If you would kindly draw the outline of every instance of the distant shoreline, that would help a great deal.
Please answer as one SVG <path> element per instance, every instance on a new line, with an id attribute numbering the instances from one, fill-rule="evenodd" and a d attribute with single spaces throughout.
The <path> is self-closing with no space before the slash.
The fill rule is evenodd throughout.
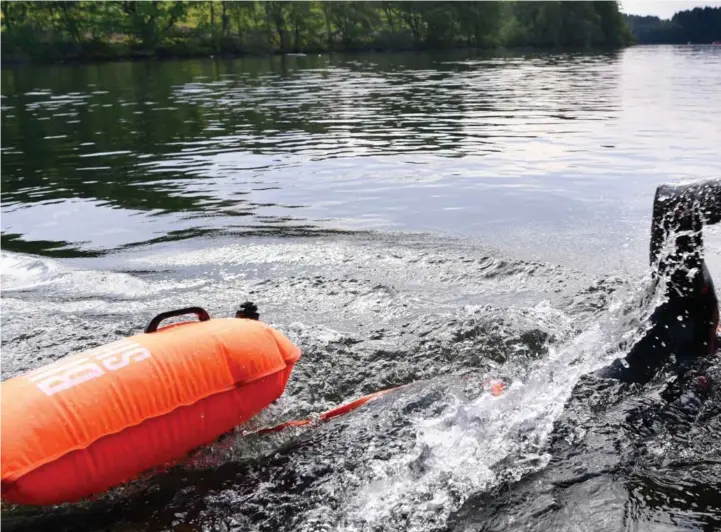
<path id="1" fill-rule="evenodd" d="M 205 0 L 201 1 L 125 2 L 111 0 L 104 2 L 2 2 L 0 12 L 2 43 L 0 57 L 2 66 L 66 64 L 97 64 L 106 62 L 214 58 L 234 59 L 285 56 L 304 53 L 310 56 L 331 54 L 440 53 L 468 50 L 472 53 L 581 50 L 586 51 L 621 49 L 636 44 L 664 44 L 711 43 L 721 41 L 721 8 L 697 8 L 676 12 L 671 19 L 620 13 L 618 2 L 609 0 L 592 2 L 343 2 L 310 0 L 306 2 L 279 1 L 275 2 Z"/>
<path id="2" fill-rule="evenodd" d="M 633 42 L 633 37 L 615 1 L 579 2 L 358 2 L 314 1 L 302 2 L 278 1 L 272 2 L 207 0 L 195 2 L 173 0 L 166 2 L 3 2 L 1 11 L 2 43 L 2 64 L 38 64 L 179 59 L 206 57 L 247 57 L 284 55 L 290 53 L 322 54 L 335 53 L 435 52 L 458 49 L 494 50 L 498 48 L 536 47 L 540 49 L 622 47 Z"/>
<path id="3" fill-rule="evenodd" d="M 225 60 L 248 59 L 308 57 L 343 55 L 349 56 L 356 55 L 415 54 L 434 53 L 444 53 L 453 54 L 464 53 L 484 55 L 500 55 L 506 53 L 540 53 L 549 52 L 586 53 L 618 51 L 638 44 L 632 44 L 621 46 L 567 47 L 546 47 L 524 46 L 487 47 L 481 48 L 477 47 L 394 49 L 381 50 L 377 49 L 355 50 L 322 50 L 302 52 L 227 52 L 188 54 L 184 55 L 176 54 L 142 52 L 111 56 L 79 55 L 70 55 L 63 57 L 42 59 L 22 58 L 2 58 L 2 68 L 18 66 L 67 65 L 88 65 L 121 62 L 138 62 L 153 61 L 158 62 L 203 59 Z"/>

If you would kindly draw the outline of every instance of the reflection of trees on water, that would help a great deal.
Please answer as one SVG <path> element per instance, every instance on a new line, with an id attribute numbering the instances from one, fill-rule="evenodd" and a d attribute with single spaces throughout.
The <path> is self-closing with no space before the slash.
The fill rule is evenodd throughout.
<path id="1" fill-rule="evenodd" d="M 258 210 L 245 196 L 282 166 L 310 159 L 431 153 L 441 156 L 481 155 L 503 150 L 508 137 L 532 138 L 548 132 L 568 132 L 568 119 L 579 121 L 608 118 L 617 108 L 615 53 L 538 55 L 495 57 L 465 53 L 451 54 L 407 54 L 346 57 L 282 57 L 241 60 L 123 63 L 80 66 L 7 69 L 3 71 L 3 207 L 74 198 L 90 200 L 105 206 L 155 214 L 249 216 Z"/>

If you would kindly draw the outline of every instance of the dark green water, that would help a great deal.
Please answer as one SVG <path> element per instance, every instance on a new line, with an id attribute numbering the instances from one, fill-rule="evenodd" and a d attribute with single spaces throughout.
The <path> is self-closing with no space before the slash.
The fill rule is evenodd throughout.
<path id="1" fill-rule="evenodd" d="M 546 238 L 575 255 L 611 251 L 630 238 L 646 239 L 634 229 L 648 216 L 648 196 L 660 181 L 718 177 L 718 114 L 721 53 L 714 47 L 640 47 L 609 54 L 549 54 L 490 58 L 440 55 L 317 56 L 228 61 L 215 60 L 2 69 L 2 231 L 4 249 L 60 256 L 91 255 L 152 242 L 225 234 L 305 235 L 330 230 L 368 229 L 429 231 L 478 236 L 490 243 L 508 243 L 547 256 L 535 243 Z"/>
<path id="2" fill-rule="evenodd" d="M 614 359 L 638 338 L 656 301 L 648 298 L 647 252 L 653 191 L 660 183 L 721 177 L 721 46 L 636 47 L 615 53 L 510 56 L 422 55 L 325 56 L 2 69 L 2 379 L 9 378 L 70 353 L 139 332 L 155 313 L 200 304 L 216 316 L 231 315 L 240 301 L 255 299 L 264 319 L 284 332 L 304 350 L 283 397 L 253 422 L 256 427 L 315 414 L 367 393 L 403 383 L 411 386 L 323 427 L 264 438 L 234 437 L 202 451 L 196 462 L 126 485 L 97 500 L 47 509 L 5 508 L 2 523 L 9 531 L 219 530 L 307 531 L 634 530 L 714 530 L 721 526 L 721 446 L 721 395 L 717 392 L 690 418 L 659 398 L 666 374 L 642 387 L 588 384 L 582 377 Z M 513 384 L 499 399 L 484 393 L 482 377 L 502 375 Z M 717 283 L 721 277 L 718 233 L 708 231 L 708 262 Z"/>

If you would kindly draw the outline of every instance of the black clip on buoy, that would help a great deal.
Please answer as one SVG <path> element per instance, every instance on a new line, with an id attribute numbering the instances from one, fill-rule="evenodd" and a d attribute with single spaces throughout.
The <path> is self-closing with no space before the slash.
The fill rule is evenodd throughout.
<path id="1" fill-rule="evenodd" d="M 258 307 L 252 302 L 247 301 L 240 305 L 239 309 L 236 313 L 235 317 L 238 318 L 257 320 L 259 319 Z"/>

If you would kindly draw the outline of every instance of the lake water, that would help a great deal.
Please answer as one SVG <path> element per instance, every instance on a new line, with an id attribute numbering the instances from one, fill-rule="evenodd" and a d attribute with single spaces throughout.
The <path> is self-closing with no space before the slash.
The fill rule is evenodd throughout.
<path id="1" fill-rule="evenodd" d="M 317 56 L 230 61 L 216 60 L 44 67 L 2 71 L 3 244 L 6 249 L 67 256 L 98 254 L 158 241 L 220 235 L 310 235 L 332 230 L 425 231 L 470 237 L 487 244 L 502 244 L 525 259 L 529 255 L 573 263 L 579 256 L 618 255 L 620 245 L 643 248 L 652 192 L 660 182 L 719 177 L 720 93 L 719 49 L 711 47 L 640 47 L 603 54 L 552 54 L 490 58 L 440 55 Z"/>
<path id="2" fill-rule="evenodd" d="M 12 509 L 3 516 L 9 528 L 32 530 L 138 530 L 500 530 L 519 525 L 570 531 L 593 522 L 593 530 L 705 528 L 721 527 L 721 453 L 711 434 L 721 429 L 721 400 L 711 401 L 704 415 L 679 429 L 675 416 L 641 434 L 624 416 L 656 389 L 574 392 L 582 376 L 622 354 L 622 345 L 636 338 L 651 309 L 645 299 L 651 205 L 657 185 L 721 177 L 721 46 L 640 46 L 616 52 L 476 55 L 466 53 L 287 57 L 24 67 L 2 70 L 2 338 L 3 380 L 65 354 L 137 332 L 157 312 L 198 303 L 217 315 L 230 315 L 240 301 L 255 299 L 264 318 L 288 334 L 305 351 L 283 399 L 260 417 L 259 426 L 314 413 L 380 388 L 412 382 L 412 386 L 345 419 L 313 431 L 262 439 L 235 438 L 231 449 L 207 449 L 206 463 L 139 480 L 96 501 L 48 510 Z M 583 441 L 577 483 L 556 460 L 558 426 L 575 434 L 595 434 L 594 445 Z M 470 369 L 472 375 L 502 374 L 515 383 L 507 397 L 491 401 L 478 382 L 458 378 Z M 708 262 L 717 281 L 721 278 L 720 235 L 710 230 Z M 520 479 L 517 493 L 532 495 L 479 503 L 500 487 Z M 582 406 L 593 395 L 613 405 L 590 416 Z M 522 483 L 539 477 L 547 490 Z M 528 500 L 552 502 L 529 509 Z M 607 469 L 589 472 L 600 459 Z"/>

